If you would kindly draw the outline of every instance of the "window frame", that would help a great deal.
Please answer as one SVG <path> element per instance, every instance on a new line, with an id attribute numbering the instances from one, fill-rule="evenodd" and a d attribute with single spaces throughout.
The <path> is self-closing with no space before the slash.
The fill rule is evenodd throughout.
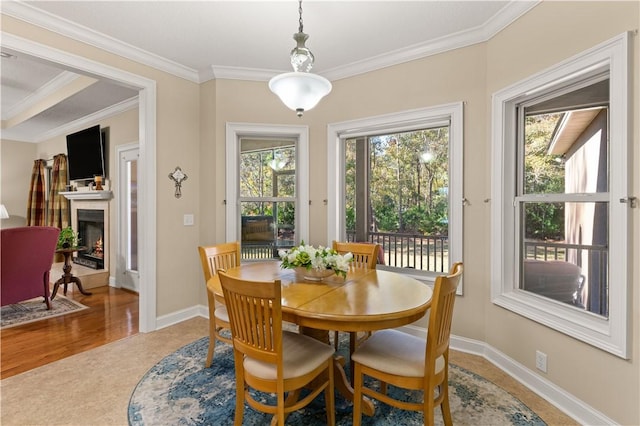
<path id="1" fill-rule="evenodd" d="M 629 203 L 622 203 L 627 198 L 630 181 L 629 106 L 628 94 L 630 89 L 628 65 L 630 35 L 628 31 L 541 72 L 494 93 L 492 97 L 492 162 L 491 263 L 491 296 L 492 303 L 627 360 L 630 355 L 629 334 L 629 271 L 628 252 L 631 247 L 627 231 L 630 227 Z M 609 207 L 609 319 L 518 289 L 518 247 L 520 229 L 516 228 L 519 207 L 516 202 L 517 168 L 517 106 L 534 96 L 550 93 L 565 85 L 601 72 L 603 68 L 608 68 L 610 85 L 609 158 L 609 191 L 607 200 Z M 597 201 L 599 195 L 595 194 L 581 201 Z"/>
<path id="2" fill-rule="evenodd" d="M 295 221 L 296 241 L 308 240 L 309 234 L 309 130 L 307 126 L 254 124 L 248 123 L 226 123 L 226 173 L 225 192 L 226 196 L 225 203 L 226 219 L 225 223 L 226 241 L 239 241 L 241 234 L 239 215 L 240 203 L 239 167 L 240 157 L 240 139 L 248 137 L 269 137 L 296 139 L 296 217 Z"/>
<path id="3" fill-rule="evenodd" d="M 327 192 L 336 196 L 328 197 L 327 208 L 327 241 L 346 240 L 345 221 L 344 213 L 345 209 L 345 151 L 342 139 L 375 134 L 399 132 L 423 129 L 445 122 L 449 122 L 449 229 L 449 257 L 452 261 L 463 261 L 463 209 L 465 201 L 463 190 L 463 145 L 464 141 L 463 128 L 463 101 L 449 104 L 410 110 L 389 114 L 329 124 L 327 132 Z M 402 273 L 420 280 L 433 283 L 437 274 L 417 271 L 410 272 L 397 268 L 393 268 L 394 272 Z M 458 294 L 462 294 L 463 284 L 459 283 Z"/>

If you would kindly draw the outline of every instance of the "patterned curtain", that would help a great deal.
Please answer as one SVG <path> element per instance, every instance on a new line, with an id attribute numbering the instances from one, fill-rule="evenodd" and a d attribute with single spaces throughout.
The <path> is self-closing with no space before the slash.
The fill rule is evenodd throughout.
<path id="1" fill-rule="evenodd" d="M 35 160 L 33 168 L 27 208 L 27 226 L 45 226 L 46 213 L 45 208 L 45 177 L 44 173 L 45 167 L 45 160 Z"/>
<path id="2" fill-rule="evenodd" d="M 67 158 L 65 154 L 57 154 L 54 158 L 48 202 L 47 217 L 47 225 L 62 229 L 69 226 L 69 211 L 68 202 L 66 198 L 60 194 L 68 184 L 67 167 Z"/>

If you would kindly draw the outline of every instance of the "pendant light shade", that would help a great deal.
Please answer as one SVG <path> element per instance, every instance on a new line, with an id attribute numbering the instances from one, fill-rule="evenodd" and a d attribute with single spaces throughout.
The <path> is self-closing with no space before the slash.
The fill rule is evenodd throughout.
<path id="1" fill-rule="evenodd" d="M 273 77 L 269 82 L 269 87 L 272 92 L 276 94 L 287 107 L 295 111 L 300 118 L 303 115 L 304 111 L 309 110 L 316 106 L 320 100 L 330 92 L 332 88 L 331 84 L 326 78 L 310 73 L 312 67 L 314 62 L 314 56 L 311 52 L 305 45 L 308 35 L 303 32 L 302 9 L 302 1 L 299 0 L 299 31 L 292 36 L 296 42 L 296 47 L 293 48 L 290 55 L 291 61 L 294 72 L 285 73 Z"/>
<path id="2" fill-rule="evenodd" d="M 273 93 L 275 93 L 287 107 L 297 112 L 297 116 L 302 116 L 304 111 L 314 108 L 324 96 L 325 96 L 331 91 L 332 87 L 331 83 L 326 79 L 317 75 L 305 72 L 291 72 L 278 75 L 272 78 L 269 83 L 269 87 Z"/>

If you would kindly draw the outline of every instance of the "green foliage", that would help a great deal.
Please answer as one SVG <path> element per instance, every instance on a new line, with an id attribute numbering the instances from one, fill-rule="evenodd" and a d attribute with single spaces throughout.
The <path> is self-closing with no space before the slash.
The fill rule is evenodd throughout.
<path id="1" fill-rule="evenodd" d="M 278 215 L 277 222 L 278 224 L 293 225 L 295 224 L 295 210 L 294 203 L 290 202 L 284 203 L 278 203 L 279 208 L 278 209 Z"/>
<path id="2" fill-rule="evenodd" d="M 346 211 L 346 229 L 349 230 L 355 230 L 355 208 L 352 206 L 347 206 Z"/>
<path id="3" fill-rule="evenodd" d="M 560 203 L 528 203 L 525 209 L 525 238 L 529 239 L 544 240 L 564 240 L 564 205 Z"/>
<path id="4" fill-rule="evenodd" d="M 383 232 L 386 231 L 388 232 L 397 231 L 399 226 L 398 213 L 394 200 L 388 196 L 384 196 L 382 200 L 378 201 L 374 204 L 373 203 L 374 219 L 377 229 Z"/>
<path id="5" fill-rule="evenodd" d="M 556 125 L 562 114 L 542 114 L 527 117 L 525 123 L 524 194 L 545 194 L 564 193 L 565 187 L 564 165 L 560 156 L 548 154 L 549 146 Z M 525 237 L 530 239 L 547 240 L 564 240 L 564 203 L 528 203 L 525 208 Z"/>
<path id="6" fill-rule="evenodd" d="M 369 194 L 370 212 L 371 222 L 368 228 L 381 232 L 393 232 L 431 234 L 448 234 L 448 159 L 449 137 L 447 127 L 442 127 L 417 131 L 376 136 L 368 139 L 369 156 L 368 160 Z M 345 148 L 345 176 L 347 229 L 355 229 L 355 201 L 357 192 L 356 183 L 356 147 L 358 143 L 367 143 L 364 139 L 347 141 Z M 422 156 L 427 150 L 431 159 L 424 160 Z"/>
<path id="7" fill-rule="evenodd" d="M 58 239 L 57 246 L 58 249 L 64 248 L 75 247 L 78 245 L 79 241 L 78 235 L 70 226 L 65 228 L 61 229 Z"/>

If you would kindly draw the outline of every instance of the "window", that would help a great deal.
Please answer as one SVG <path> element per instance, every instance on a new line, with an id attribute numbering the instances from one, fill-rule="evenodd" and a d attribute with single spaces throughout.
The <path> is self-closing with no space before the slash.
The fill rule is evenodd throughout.
<path id="1" fill-rule="evenodd" d="M 627 279 L 626 274 L 628 205 L 619 201 L 627 199 L 627 81 L 626 34 L 533 77 L 495 94 L 493 100 L 494 133 L 493 137 L 492 222 L 492 300 L 499 305 L 622 357 L 628 357 L 627 335 Z"/>
<path id="2" fill-rule="evenodd" d="M 329 240 L 367 241 L 379 244 L 382 248 L 384 262 L 377 267 L 409 274 L 425 279 L 448 271 L 453 262 L 462 260 L 462 103 L 422 109 L 386 116 L 329 125 L 329 163 L 330 193 L 334 187 L 339 196 L 329 198 Z"/>
<path id="3" fill-rule="evenodd" d="M 276 139 L 246 138 L 240 137 L 240 169 L 239 167 L 241 234 L 242 260 L 278 258 L 278 250 L 293 247 L 295 239 L 296 183 L 296 156 L 295 139 Z"/>
<path id="4" fill-rule="evenodd" d="M 226 226 L 227 241 L 241 241 L 242 261 L 278 258 L 278 250 L 296 245 L 300 241 L 308 238 L 308 130 L 306 126 L 277 126 L 228 123 L 227 127 L 226 148 L 226 211 L 227 215 Z"/>

